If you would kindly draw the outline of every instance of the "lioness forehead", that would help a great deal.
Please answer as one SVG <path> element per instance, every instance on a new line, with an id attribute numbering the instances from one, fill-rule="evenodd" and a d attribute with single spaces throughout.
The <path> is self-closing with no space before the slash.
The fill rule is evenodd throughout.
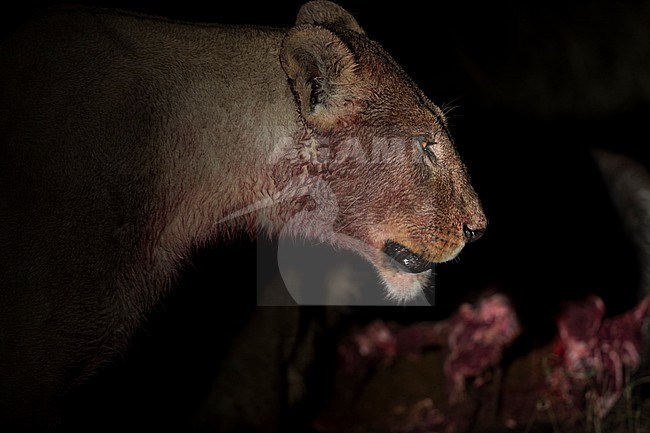
<path id="1" fill-rule="evenodd" d="M 406 125 L 437 130 L 448 136 L 447 121 L 442 110 L 430 100 L 391 55 L 377 42 L 361 34 L 345 31 L 340 31 L 340 36 L 351 49 L 358 61 L 358 70 L 371 88 L 369 93 L 373 96 L 372 100 L 374 109 L 386 110 L 392 119 L 398 123 L 406 122 Z"/>

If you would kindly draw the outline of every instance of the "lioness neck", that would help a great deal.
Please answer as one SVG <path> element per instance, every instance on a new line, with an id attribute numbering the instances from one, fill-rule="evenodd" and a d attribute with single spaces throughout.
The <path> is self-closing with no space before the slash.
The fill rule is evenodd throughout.
<path id="1" fill-rule="evenodd" d="M 40 119 L 30 144 L 16 150 L 25 153 L 26 170 L 41 167 L 43 178 L 62 179 L 59 184 L 42 184 L 42 195 L 77 195 L 77 200 L 94 204 L 103 221 L 82 219 L 71 210 L 66 219 L 76 221 L 77 229 L 67 237 L 72 249 L 86 233 L 107 232 L 119 237 L 118 242 L 110 241 L 98 247 L 104 252 L 101 261 L 123 269 L 123 285 L 133 285 L 136 280 L 153 301 L 160 284 L 188 253 L 193 245 L 240 230 L 253 215 L 250 206 L 274 195 L 275 180 L 268 176 L 268 163 L 277 150 L 301 130 L 292 96 L 278 58 L 285 30 L 266 28 L 182 24 L 125 13 L 62 9 L 35 20 L 16 37 L 21 43 L 2 47 L 4 87 L 0 90 L 7 100 L 23 101 L 0 113 L 3 128 L 10 131 L 13 124 L 21 125 L 21 119 Z M 52 211 L 42 203 L 32 210 L 35 220 L 43 219 L 44 233 L 49 223 L 45 216 Z M 84 187 L 72 178 L 75 172 L 94 177 L 94 188 Z M 51 105 L 31 106 L 29 101 L 54 101 Z M 75 156 L 52 151 L 51 142 Z M 3 176 L 10 176 L 11 169 L 21 174 L 20 167 L 7 167 Z M 42 45 L 43 34 L 48 35 L 48 47 Z M 26 88 L 22 82 L 37 83 Z M 63 179 L 60 173 L 71 173 Z"/>
<path id="2" fill-rule="evenodd" d="M 121 36 L 129 38 L 134 50 L 151 62 L 152 79 L 157 80 L 161 129 L 150 145 L 163 147 L 165 153 L 161 175 L 157 180 L 156 217 L 162 220 L 147 226 L 160 230 L 148 238 L 156 240 L 149 246 L 152 259 L 163 263 L 184 255 L 192 245 L 242 230 L 255 231 L 255 211 L 272 206 L 278 179 L 271 179 L 269 166 L 286 145 L 300 135 L 301 126 L 297 121 L 295 104 L 278 60 L 279 50 L 285 31 L 267 28 L 215 26 L 170 26 L 166 23 L 152 20 L 143 21 L 127 16 L 106 22 Z"/>

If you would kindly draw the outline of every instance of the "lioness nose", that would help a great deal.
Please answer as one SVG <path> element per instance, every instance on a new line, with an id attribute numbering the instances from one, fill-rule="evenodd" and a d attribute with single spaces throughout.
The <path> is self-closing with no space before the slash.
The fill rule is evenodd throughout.
<path id="1" fill-rule="evenodd" d="M 484 234 L 485 230 L 483 227 L 474 229 L 470 228 L 466 223 L 463 227 L 463 233 L 465 237 L 467 243 L 470 243 L 478 239 Z"/>

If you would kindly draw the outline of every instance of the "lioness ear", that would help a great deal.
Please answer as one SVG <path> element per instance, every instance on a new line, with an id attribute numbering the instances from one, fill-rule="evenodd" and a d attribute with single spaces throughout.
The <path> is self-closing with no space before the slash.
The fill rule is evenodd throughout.
<path id="1" fill-rule="evenodd" d="M 301 25 L 291 29 L 284 38 L 280 54 L 281 64 L 288 77 L 289 84 L 296 100 L 301 115 L 308 125 L 322 131 L 329 130 L 339 125 L 344 125 L 351 121 L 355 113 L 355 100 L 360 97 L 359 93 L 361 89 L 357 89 L 357 65 L 354 55 L 338 36 L 324 28 L 311 25 Z"/>
<path id="2" fill-rule="evenodd" d="M 306 3 L 300 8 L 297 16 L 296 25 L 306 24 L 319 25 L 325 27 L 339 27 L 354 31 L 361 34 L 365 33 L 353 16 L 339 5 L 329 1 L 323 0 L 314 0 Z"/>

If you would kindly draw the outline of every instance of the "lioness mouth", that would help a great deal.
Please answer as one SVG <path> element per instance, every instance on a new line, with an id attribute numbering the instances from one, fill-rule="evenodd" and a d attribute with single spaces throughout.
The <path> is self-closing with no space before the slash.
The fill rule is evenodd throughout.
<path id="1" fill-rule="evenodd" d="M 400 244 L 389 240 L 386 243 L 383 252 L 393 259 L 399 265 L 399 269 L 410 273 L 420 273 L 428 270 L 434 265 L 417 254 Z"/>

